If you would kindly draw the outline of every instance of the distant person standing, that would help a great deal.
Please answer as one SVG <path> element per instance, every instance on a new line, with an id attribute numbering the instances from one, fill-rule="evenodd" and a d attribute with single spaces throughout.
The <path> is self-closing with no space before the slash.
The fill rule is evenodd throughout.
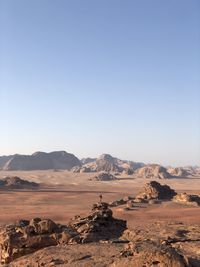
<path id="1" fill-rule="evenodd" d="M 102 203 L 102 199 L 103 197 L 101 193 L 99 196 L 100 201 L 99 199 L 99 203 L 101 204 Z"/>

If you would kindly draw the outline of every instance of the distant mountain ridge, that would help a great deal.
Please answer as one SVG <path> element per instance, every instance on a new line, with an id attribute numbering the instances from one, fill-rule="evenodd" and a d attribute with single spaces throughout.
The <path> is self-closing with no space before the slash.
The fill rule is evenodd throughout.
<path id="1" fill-rule="evenodd" d="M 2 169 L 7 162 L 14 156 L 12 155 L 8 155 L 10 156 L 0 156 L 0 169 Z"/>
<path id="2" fill-rule="evenodd" d="M 35 152 L 34 154 L 30 155 L 24 155 L 16 154 L 12 156 L 4 156 L 0 157 L 0 168 L 4 170 L 37 170 L 58 169 L 65 169 L 69 170 L 73 167 L 81 164 L 80 160 L 75 156 L 72 154 L 68 153 L 64 151 L 55 151 L 50 153 L 42 152 Z"/>
<path id="3" fill-rule="evenodd" d="M 164 167 L 160 165 L 156 164 L 145 164 L 141 162 L 136 162 L 127 160 L 123 160 L 112 156 L 109 154 L 103 154 L 96 158 L 84 158 L 80 160 L 73 154 L 69 153 L 65 151 L 54 151 L 49 153 L 43 152 L 36 152 L 31 155 L 22 155 L 18 154 L 5 156 L 0 156 L 0 170 L 16 171 L 17 170 L 47 170 L 51 169 L 70 170 L 73 172 L 79 173 L 88 172 L 86 173 L 95 172 L 112 172 L 117 174 L 120 173 L 126 175 L 133 175 L 136 177 L 147 178 L 152 178 L 165 179 L 179 177 L 188 177 L 198 175 L 200 175 L 200 169 L 198 166 L 192 167 L 182 167 L 176 168 L 170 167 Z"/>
<path id="4" fill-rule="evenodd" d="M 121 172 L 128 169 L 136 170 L 136 169 L 144 166 L 145 164 L 140 162 L 136 162 L 124 160 L 119 159 L 112 156 L 108 154 L 102 154 L 102 155 L 95 159 L 81 161 L 83 162 L 82 166 L 77 166 L 73 168 L 72 167 L 72 171 L 77 172 L 99 172 L 103 171 L 110 172 Z"/>

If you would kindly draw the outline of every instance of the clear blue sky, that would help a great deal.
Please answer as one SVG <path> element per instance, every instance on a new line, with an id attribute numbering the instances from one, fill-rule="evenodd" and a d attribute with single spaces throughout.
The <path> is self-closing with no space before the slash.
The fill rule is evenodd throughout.
<path id="1" fill-rule="evenodd" d="M 44 151 L 63 150 L 74 153 L 79 157 L 94 156 L 104 153 L 108 153 L 121 158 L 139 161 L 177 165 L 200 164 L 200 6 L 200 0 L 169 0 L 165 1 L 155 0 L 46 0 L 0 0 L 0 115 L 0 154 L 24 153 L 28 154 L 40 150 Z"/>

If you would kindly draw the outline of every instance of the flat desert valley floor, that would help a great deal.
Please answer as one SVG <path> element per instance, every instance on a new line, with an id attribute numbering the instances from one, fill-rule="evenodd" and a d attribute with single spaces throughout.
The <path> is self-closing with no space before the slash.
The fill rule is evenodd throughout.
<path id="1" fill-rule="evenodd" d="M 103 201 L 108 202 L 113 201 L 128 196 L 135 196 L 142 188 L 144 184 L 150 181 L 149 179 L 136 178 L 133 176 L 119 176 L 118 180 L 106 182 L 107 181 L 90 181 L 89 179 L 95 175 L 95 173 L 74 173 L 66 171 L 56 171 L 51 170 L 47 171 L 0 171 L 0 178 L 7 176 L 18 176 L 23 179 L 40 183 L 42 184 L 40 190 L 33 191 L 29 190 L 18 190 L 0 191 L 0 225 L 12 223 L 19 219 L 30 219 L 34 217 L 50 218 L 60 223 L 67 223 L 73 216 L 86 214 L 91 210 L 92 204 L 98 202 L 100 193 L 103 195 Z M 143 205 L 139 207 L 136 206 L 133 210 L 127 211 L 121 206 L 113 208 L 114 216 L 120 218 L 127 220 L 128 227 L 140 226 L 158 221 L 180 221 L 186 223 L 200 223 L 200 218 L 199 207 L 190 207 L 184 206 L 168 201 L 161 204 Z M 200 194 L 200 177 L 183 179 L 183 178 L 158 180 L 162 184 L 167 184 L 178 192 L 186 192 L 192 194 Z"/>

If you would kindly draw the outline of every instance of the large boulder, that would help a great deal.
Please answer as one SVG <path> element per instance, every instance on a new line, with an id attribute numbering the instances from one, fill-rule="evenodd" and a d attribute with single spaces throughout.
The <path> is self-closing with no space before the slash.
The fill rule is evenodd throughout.
<path id="1" fill-rule="evenodd" d="M 142 192 L 137 195 L 135 201 L 138 202 L 147 202 L 154 199 L 159 200 L 171 200 L 176 194 L 176 192 L 167 185 L 162 185 L 156 181 L 151 181 L 151 182 L 146 184 L 144 187 Z"/>

